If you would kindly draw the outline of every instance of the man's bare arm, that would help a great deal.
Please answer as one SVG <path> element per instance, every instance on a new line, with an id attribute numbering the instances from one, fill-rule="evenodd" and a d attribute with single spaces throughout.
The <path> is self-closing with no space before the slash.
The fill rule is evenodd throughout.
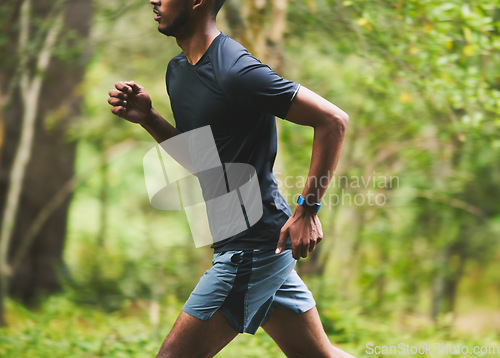
<path id="1" fill-rule="evenodd" d="M 114 89 L 109 91 L 108 103 L 113 106 L 112 113 L 133 123 L 141 124 L 159 144 L 166 140 L 171 138 L 176 135 L 181 133 L 164 119 L 152 106 L 151 100 L 148 94 L 143 87 L 131 81 L 125 82 L 117 82 Z"/>
<path id="2" fill-rule="evenodd" d="M 301 87 L 295 97 L 285 120 L 302 125 L 314 127 L 314 137 L 310 169 L 302 196 L 310 202 L 320 202 L 330 182 L 338 163 L 349 119 L 348 115 L 336 106 L 325 99 L 304 87 Z M 320 222 L 314 209 L 308 209 L 298 204 L 292 217 L 286 222 L 281 231 L 276 253 L 281 253 L 289 235 L 292 240 L 292 249 L 294 258 L 306 257 L 322 239 L 323 234 Z"/>

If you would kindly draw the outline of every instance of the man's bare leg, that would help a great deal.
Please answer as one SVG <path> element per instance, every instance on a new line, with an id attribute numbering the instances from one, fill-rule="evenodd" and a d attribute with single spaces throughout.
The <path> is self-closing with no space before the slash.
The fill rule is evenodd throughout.
<path id="1" fill-rule="evenodd" d="M 316 307 L 302 314 L 295 314 L 279 308 L 275 309 L 262 327 L 273 339 L 285 354 L 290 358 L 297 358 L 301 357 L 308 358 L 354 358 L 353 356 L 333 346 L 325 333 L 318 314 Z"/>
<path id="2" fill-rule="evenodd" d="M 173 327 L 163 343 L 156 358 L 207 358 L 212 357 L 223 348 L 238 334 L 230 325 L 226 318 L 220 312 L 216 312 L 209 321 L 205 321 L 201 320 L 181 311 Z"/>

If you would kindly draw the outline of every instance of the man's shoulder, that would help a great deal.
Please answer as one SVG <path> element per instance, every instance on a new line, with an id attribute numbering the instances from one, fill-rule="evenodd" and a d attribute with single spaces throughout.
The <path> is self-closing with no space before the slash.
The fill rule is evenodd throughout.
<path id="1" fill-rule="evenodd" d="M 183 51 L 176 56 L 171 59 L 168 64 L 167 68 L 169 68 L 172 66 L 178 65 L 180 63 L 184 61 L 186 61 L 186 57 Z"/>
<path id="2" fill-rule="evenodd" d="M 215 64 L 218 70 L 225 72 L 229 71 L 240 64 L 245 63 L 256 61 L 261 62 L 254 57 L 253 57 L 245 47 L 237 41 L 225 34 L 222 34 L 217 46 L 211 54 L 211 62 Z"/>
<path id="3" fill-rule="evenodd" d="M 227 52 L 231 54 L 239 54 L 243 53 L 248 52 L 244 46 L 240 43 L 228 35 L 222 33 L 218 44 L 221 49 L 225 52 Z"/>
<path id="4" fill-rule="evenodd" d="M 210 61 L 213 67 L 216 77 L 223 88 L 233 88 L 232 84 L 237 84 L 246 73 L 257 65 L 258 66 L 263 64 L 256 58 L 241 44 L 237 41 L 226 35 L 224 35 L 219 42 L 210 55 L 211 59 Z"/>

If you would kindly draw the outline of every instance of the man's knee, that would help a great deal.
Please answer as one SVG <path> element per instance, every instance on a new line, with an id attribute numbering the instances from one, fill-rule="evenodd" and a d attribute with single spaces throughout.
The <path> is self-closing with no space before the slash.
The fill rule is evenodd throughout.
<path id="1" fill-rule="evenodd" d="M 207 358 L 212 356 L 206 353 L 203 353 L 198 350 L 188 349 L 182 349 L 176 348 L 172 345 L 164 344 L 161 348 L 156 358 Z"/>
<path id="2" fill-rule="evenodd" d="M 157 355 L 156 358 L 173 358 L 174 356 L 174 355 L 169 353 L 169 351 L 161 349 Z"/>
<path id="3" fill-rule="evenodd" d="M 288 358 L 325 358 L 336 357 L 333 350 L 326 347 L 325 348 L 321 350 L 313 349 L 309 350 L 307 349 L 293 350 L 285 352 Z"/>
<path id="4" fill-rule="evenodd" d="M 157 354 L 156 358 L 171 358 L 176 357 L 179 352 L 174 352 L 174 347 L 170 344 L 168 340 L 168 335 L 167 337 L 163 343 L 158 354 Z"/>
<path id="5" fill-rule="evenodd" d="M 181 311 L 172 329 L 165 339 L 159 353 L 156 358 L 168 358 L 172 357 L 179 358 L 207 358 L 212 357 L 233 339 L 238 334 L 232 328 L 225 317 L 219 312 L 215 313 L 210 320 L 206 321 L 201 320 Z"/>

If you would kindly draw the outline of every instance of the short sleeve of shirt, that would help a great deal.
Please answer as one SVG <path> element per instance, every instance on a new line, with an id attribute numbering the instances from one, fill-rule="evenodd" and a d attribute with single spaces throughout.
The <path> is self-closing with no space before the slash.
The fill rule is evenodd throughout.
<path id="1" fill-rule="evenodd" d="M 274 115 L 283 119 L 285 118 L 292 102 L 300 86 L 299 84 L 285 79 L 276 74 L 274 71 L 247 52 L 239 56 L 239 57 L 225 74 L 221 82 L 224 93 L 239 105 L 265 113 Z"/>

